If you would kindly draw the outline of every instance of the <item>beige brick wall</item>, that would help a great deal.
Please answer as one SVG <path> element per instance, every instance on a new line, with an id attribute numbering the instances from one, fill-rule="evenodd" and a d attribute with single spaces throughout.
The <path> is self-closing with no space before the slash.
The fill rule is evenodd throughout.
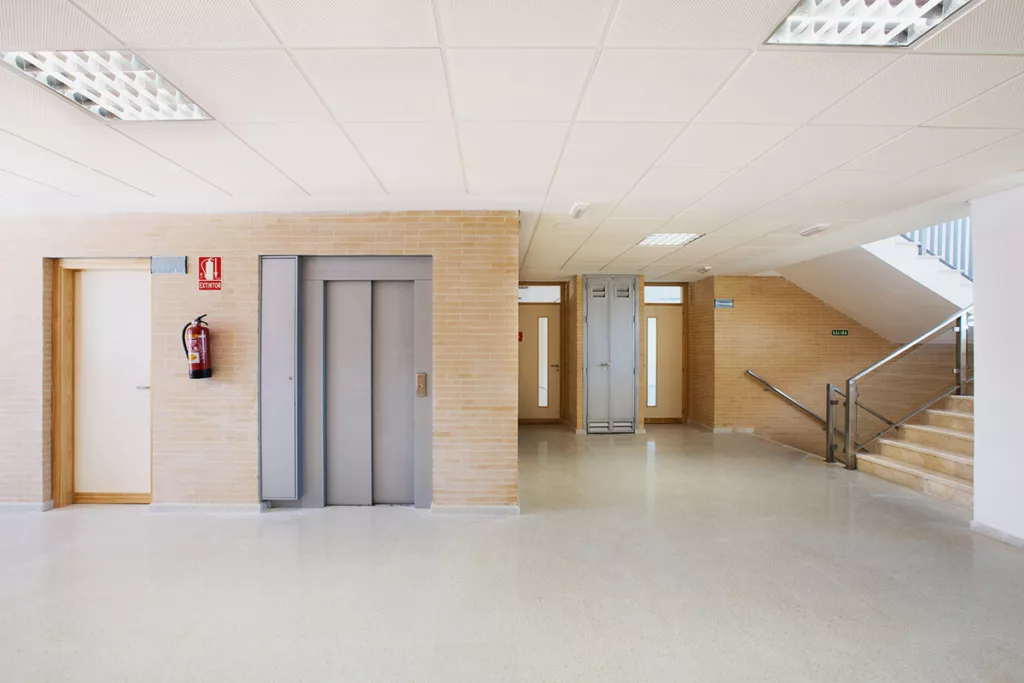
<path id="1" fill-rule="evenodd" d="M 714 280 L 709 278 L 692 283 L 688 287 L 687 300 L 687 328 L 688 415 L 688 420 L 707 427 L 713 427 L 715 423 L 715 312 L 713 307 L 714 291 Z"/>
<path id="2" fill-rule="evenodd" d="M 434 503 L 441 505 L 505 505 L 517 502 L 517 328 L 518 218 L 513 212 L 443 212 L 339 215 L 126 216 L 96 218 L 4 219 L 0 224 L 4 248 L 0 258 L 0 327 L 17 331 L 17 340 L 0 357 L 0 501 L 36 502 L 49 499 L 50 425 L 50 284 L 45 257 L 133 257 L 166 254 L 189 255 L 189 276 L 153 276 L 153 493 L 155 502 L 251 503 L 257 500 L 257 362 L 258 256 L 262 254 L 353 255 L 432 255 L 434 259 Z M 208 313 L 214 336 L 214 380 L 188 381 L 180 354 L 181 325 L 199 313 Z M 224 257 L 224 291 L 198 292 L 194 259 L 202 254 Z"/>
<path id="3" fill-rule="evenodd" d="M 818 454 L 824 453 L 824 433 L 819 425 L 745 375 L 749 368 L 823 417 L 825 409 L 825 388 L 827 383 L 842 384 L 847 378 L 886 356 L 894 347 L 890 342 L 781 277 L 714 277 L 713 297 L 734 299 L 733 309 L 711 309 L 714 321 L 714 427 L 754 428 L 757 433 L 789 445 Z M 849 337 L 832 337 L 832 329 L 849 329 Z"/>

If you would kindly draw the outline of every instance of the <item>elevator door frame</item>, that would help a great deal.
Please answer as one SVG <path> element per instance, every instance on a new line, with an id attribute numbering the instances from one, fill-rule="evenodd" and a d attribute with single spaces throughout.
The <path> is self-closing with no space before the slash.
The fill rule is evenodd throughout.
<path id="1" fill-rule="evenodd" d="M 261 260 L 276 258 L 297 258 L 298 279 L 296 290 L 298 316 L 295 321 L 297 381 L 295 395 L 298 412 L 296 427 L 296 496 L 276 498 L 266 496 L 263 487 L 263 463 L 261 450 L 261 498 L 281 507 L 324 507 L 326 503 L 326 464 L 325 460 L 326 424 L 324 417 L 325 385 L 323 373 L 325 331 L 324 318 L 320 316 L 321 327 L 307 338 L 305 320 L 311 307 L 324 306 L 324 283 L 332 281 L 406 281 L 414 284 L 415 372 L 427 374 L 427 397 L 414 397 L 414 507 L 429 508 L 432 502 L 433 391 L 434 385 L 432 343 L 432 256 L 264 256 Z M 410 391 L 416 387 L 415 377 L 410 377 Z"/>
<path id="2" fill-rule="evenodd" d="M 590 361 L 589 322 L 590 295 L 589 284 L 590 280 L 608 280 L 612 282 L 616 279 L 629 279 L 632 283 L 633 318 L 632 323 L 633 358 L 632 407 L 633 411 L 632 428 L 628 433 L 637 433 L 639 429 L 639 409 L 640 393 L 639 389 L 640 373 L 640 300 L 639 277 L 629 275 L 583 275 L 582 280 L 583 308 L 583 393 L 584 427 L 585 432 L 598 434 L 609 433 L 626 433 L 621 431 L 617 432 L 610 426 L 609 431 L 590 432 L 590 419 L 589 394 L 590 388 L 589 373 Z M 615 419 L 609 415 L 609 425 Z M 614 292 L 609 292 L 610 297 Z"/>

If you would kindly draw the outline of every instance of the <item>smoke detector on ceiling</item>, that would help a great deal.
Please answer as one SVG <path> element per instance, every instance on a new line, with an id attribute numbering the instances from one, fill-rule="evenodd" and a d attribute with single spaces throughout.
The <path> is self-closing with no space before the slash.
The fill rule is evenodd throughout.
<path id="1" fill-rule="evenodd" d="M 586 212 L 590 205 L 589 203 L 581 202 L 576 202 L 571 208 L 569 213 L 572 218 L 577 219 L 579 218 Z"/>
<path id="2" fill-rule="evenodd" d="M 712 266 L 706 266 L 699 268 L 697 271 L 698 274 L 705 274 L 709 272 L 713 269 Z"/>
<path id="3" fill-rule="evenodd" d="M 827 230 L 830 226 L 830 224 L 822 223 L 800 230 L 798 234 L 803 237 L 810 237 L 821 233 Z"/>

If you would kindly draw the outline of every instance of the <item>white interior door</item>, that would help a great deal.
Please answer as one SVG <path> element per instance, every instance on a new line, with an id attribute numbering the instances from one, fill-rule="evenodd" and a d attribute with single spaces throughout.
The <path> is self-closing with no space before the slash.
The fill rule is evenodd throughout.
<path id="1" fill-rule="evenodd" d="M 149 273 L 141 271 L 86 270 L 75 273 L 74 398 L 74 490 L 76 494 L 151 494 L 151 427 L 150 402 L 151 291 Z"/>

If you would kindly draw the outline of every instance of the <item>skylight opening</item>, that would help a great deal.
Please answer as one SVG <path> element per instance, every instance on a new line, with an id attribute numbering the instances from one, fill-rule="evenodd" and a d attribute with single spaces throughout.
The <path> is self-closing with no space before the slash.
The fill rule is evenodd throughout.
<path id="1" fill-rule="evenodd" d="M 100 118 L 118 121 L 208 120 L 212 118 L 190 99 L 132 52 L 126 51 L 43 51 L 37 52 L 11 51 L 0 53 L 0 61 L 26 76 L 38 82 Z"/>
<path id="2" fill-rule="evenodd" d="M 799 0 L 798 4 L 767 41 L 766 44 L 901 47 L 910 45 L 974 0 Z"/>
<path id="3" fill-rule="evenodd" d="M 703 236 L 702 234 L 684 233 L 652 233 L 639 242 L 637 246 L 683 246 L 690 243 Z"/>

